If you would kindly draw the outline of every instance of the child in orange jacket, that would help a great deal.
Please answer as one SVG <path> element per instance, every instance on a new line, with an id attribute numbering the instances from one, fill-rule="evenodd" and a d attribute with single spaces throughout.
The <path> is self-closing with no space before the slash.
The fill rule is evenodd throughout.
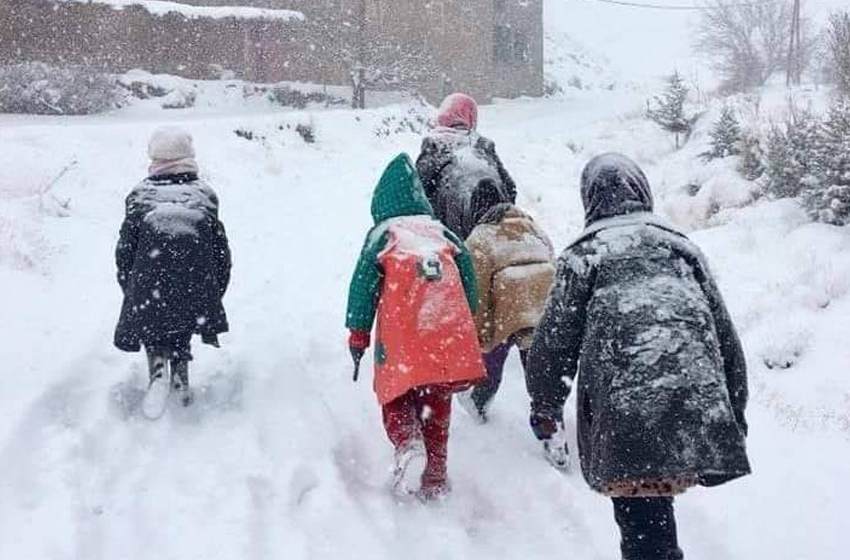
<path id="1" fill-rule="evenodd" d="M 374 192 L 371 209 L 375 224 L 367 237 L 350 286 L 346 325 L 351 332 L 349 345 L 356 364 L 370 344 L 370 333 L 377 314 L 374 388 L 382 408 L 385 429 L 395 448 L 394 491 L 403 490 L 405 474 L 412 458 L 426 454 L 427 460 L 417 495 L 424 500 L 444 495 L 448 490 L 446 459 L 452 393 L 483 379 L 485 375 L 471 310 L 477 305 L 476 280 L 471 258 L 462 242 L 434 218 L 415 169 L 407 155 L 400 155 L 389 164 Z"/>

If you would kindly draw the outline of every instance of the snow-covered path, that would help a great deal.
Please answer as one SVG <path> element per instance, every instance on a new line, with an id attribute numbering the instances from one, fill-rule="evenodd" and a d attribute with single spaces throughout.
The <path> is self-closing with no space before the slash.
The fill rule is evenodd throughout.
<path id="1" fill-rule="evenodd" d="M 83 119 L 0 119 L 0 234 L 34 255 L 33 264 L 11 266 L 0 251 L 0 364 L 0 399 L 5 421 L 0 427 L 0 559 L 155 559 L 488 558 L 618 558 L 617 535 L 608 502 L 588 490 L 577 471 L 565 477 L 544 464 L 526 422 L 527 399 L 516 359 L 512 358 L 490 425 L 477 427 L 457 408 L 450 443 L 450 469 L 455 491 L 447 503 L 428 507 L 394 503 L 385 489 L 391 453 L 367 378 L 353 386 L 342 324 L 348 278 L 368 224 L 371 189 L 385 162 L 398 151 L 417 152 L 419 137 L 410 133 L 378 138 L 373 132 L 385 119 L 403 117 L 408 107 L 391 107 L 360 113 L 345 111 L 209 118 L 176 117 L 195 137 L 202 170 L 218 192 L 234 255 L 234 279 L 225 301 L 232 327 L 221 351 L 195 345 L 192 379 L 200 394 L 195 406 L 172 411 L 158 424 L 140 419 L 133 406 L 145 377 L 142 356 L 121 354 L 110 345 L 120 300 L 111 258 L 127 191 L 145 173 L 145 141 L 163 118 L 126 121 L 117 116 Z M 756 475 L 721 489 L 692 491 L 678 502 L 681 539 L 689 558 L 698 560 L 768 558 L 816 560 L 841 557 L 838 538 L 849 524 L 843 507 L 850 493 L 842 481 L 850 471 L 850 394 L 844 374 L 821 371 L 847 320 L 850 301 L 840 289 L 832 306 L 809 315 L 817 358 L 777 378 L 759 363 L 765 325 L 782 316 L 781 300 L 755 297 L 784 286 L 805 282 L 775 240 L 804 236 L 792 210 L 782 205 L 740 212 L 728 225 L 698 233 L 744 330 L 754 372 L 750 447 Z M 596 92 L 560 101 L 518 101 L 484 108 L 481 121 L 521 188 L 520 203 L 534 211 L 561 247 L 582 227 L 576 177 L 590 155 L 612 148 L 637 157 L 657 184 L 667 183 L 669 141 L 631 115 L 637 107 L 620 95 Z M 20 196 L 47 182 L 73 161 L 51 192 L 71 199 L 69 218 L 46 217 L 35 199 Z M 293 129 L 312 117 L 319 143 L 306 146 Z M 822 388 L 796 402 L 793 377 Z M 845 259 L 850 250 L 846 232 L 827 234 Z M 261 140 L 238 137 L 235 129 L 251 130 Z"/>

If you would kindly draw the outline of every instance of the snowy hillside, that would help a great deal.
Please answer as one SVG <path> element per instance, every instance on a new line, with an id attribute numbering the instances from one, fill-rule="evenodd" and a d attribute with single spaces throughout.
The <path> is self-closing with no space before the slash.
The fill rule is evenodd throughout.
<path id="1" fill-rule="evenodd" d="M 595 57 L 603 59 L 608 67 L 607 71 L 615 75 L 621 80 L 643 83 L 669 73 L 676 67 L 684 74 L 690 76 L 698 73 L 701 64 L 692 57 L 690 36 L 697 16 L 692 11 L 642 9 L 590 0 L 546 0 L 544 4 L 544 19 L 547 33 L 554 36 L 565 34 L 590 50 Z M 696 5 L 698 0 L 682 0 L 675 5 Z"/>
<path id="2" fill-rule="evenodd" d="M 693 36 L 698 24 L 700 11 L 693 9 L 677 9 L 683 7 L 696 8 L 704 3 L 700 0 L 658 0 L 654 2 L 638 0 L 622 3 L 605 0 L 544 0 L 544 12 L 547 40 L 548 72 L 565 88 L 571 76 L 577 76 L 585 83 L 604 85 L 614 83 L 626 87 L 640 87 L 657 82 L 660 77 L 669 74 L 676 69 L 691 82 L 695 83 L 705 90 L 711 89 L 718 83 L 708 62 L 693 53 Z M 831 12 L 847 8 L 845 0 L 818 0 L 804 3 L 804 16 L 819 28 Z M 663 8 L 643 8 L 626 4 L 647 4 Z"/>
<path id="3" fill-rule="evenodd" d="M 576 467 L 566 477 L 546 465 L 527 425 L 527 400 L 518 362 L 512 355 L 488 425 L 477 426 L 456 406 L 448 460 L 454 491 L 447 502 L 429 506 L 395 503 L 386 490 L 391 456 L 368 374 L 354 386 L 342 322 L 348 280 L 368 226 L 371 191 L 386 162 L 399 151 L 418 152 L 426 109 L 409 102 L 356 112 L 345 109 L 286 111 L 209 87 L 193 109 L 163 111 L 155 100 L 104 116 L 76 118 L 0 116 L 0 399 L 0 558 L 31 560 L 397 559 L 562 558 L 613 560 L 620 557 L 610 501 L 590 492 Z M 688 231 L 709 257 L 742 336 L 751 369 L 750 452 L 755 475 L 714 490 L 695 489 L 676 502 L 681 544 L 690 560 L 819 560 L 844 558 L 850 453 L 850 344 L 850 231 L 808 222 L 795 202 L 761 202 L 737 209 L 748 187 L 724 160 L 707 166 L 699 160 L 715 105 L 684 150 L 674 153 L 672 139 L 643 118 L 644 96 L 626 87 L 607 90 L 602 83 L 591 91 L 570 89 L 556 99 L 510 101 L 483 108 L 480 123 L 519 185 L 519 204 L 534 214 L 562 249 L 583 225 L 577 178 L 588 158 L 607 150 L 623 151 L 645 167 L 663 213 Z M 220 351 L 195 343 L 191 377 L 199 396 L 190 409 L 173 409 L 157 424 L 141 418 L 137 407 L 147 373 L 142 355 L 121 354 L 110 344 L 122 296 L 115 280 L 113 253 L 128 190 L 146 174 L 146 145 L 151 133 L 164 123 L 177 123 L 194 135 L 202 175 L 217 189 L 234 256 L 233 282 L 225 300 L 232 327 Z M 548 0 L 550 37 L 574 32 L 573 44 L 554 40 L 559 53 L 582 51 L 600 73 L 644 84 L 671 68 L 655 49 L 636 73 L 629 70 L 639 53 L 631 50 L 670 22 L 581 1 Z M 297 125 L 313 125 L 317 142 L 305 143 Z M 601 37 L 588 31 L 589 21 L 608 22 Z M 703 185 L 696 197 L 686 194 L 684 186 L 695 182 Z M 574 402 L 569 400 L 567 420 L 572 425 Z"/>

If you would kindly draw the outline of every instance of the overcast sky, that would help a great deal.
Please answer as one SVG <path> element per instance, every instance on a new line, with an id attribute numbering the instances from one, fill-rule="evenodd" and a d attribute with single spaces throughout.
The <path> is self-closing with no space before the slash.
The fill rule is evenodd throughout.
<path id="1" fill-rule="evenodd" d="M 547 32 L 562 31 L 568 33 L 592 51 L 608 59 L 613 69 L 626 78 L 640 80 L 667 74 L 675 67 L 690 77 L 696 76 L 707 84 L 712 81 L 711 74 L 704 61 L 696 59 L 691 47 L 694 28 L 700 12 L 657 10 L 607 4 L 592 0 L 545 0 L 545 15 Z M 804 4 L 804 15 L 812 18 L 821 26 L 829 13 L 838 9 L 850 9 L 850 0 L 806 0 Z M 700 5 L 699 0 L 626 0 L 641 3 L 669 5 Z"/>

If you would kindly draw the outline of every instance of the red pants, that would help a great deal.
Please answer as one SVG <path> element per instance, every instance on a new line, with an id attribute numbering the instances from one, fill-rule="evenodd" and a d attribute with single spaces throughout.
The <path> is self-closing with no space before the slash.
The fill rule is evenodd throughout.
<path id="1" fill-rule="evenodd" d="M 427 456 L 427 464 L 422 477 L 422 485 L 426 487 L 444 485 L 447 481 L 447 449 L 451 412 L 452 390 L 446 386 L 432 385 L 414 389 L 402 396 L 384 405 L 382 410 L 385 429 L 389 438 L 398 451 L 407 447 L 417 439 L 421 438 L 424 442 Z"/>

